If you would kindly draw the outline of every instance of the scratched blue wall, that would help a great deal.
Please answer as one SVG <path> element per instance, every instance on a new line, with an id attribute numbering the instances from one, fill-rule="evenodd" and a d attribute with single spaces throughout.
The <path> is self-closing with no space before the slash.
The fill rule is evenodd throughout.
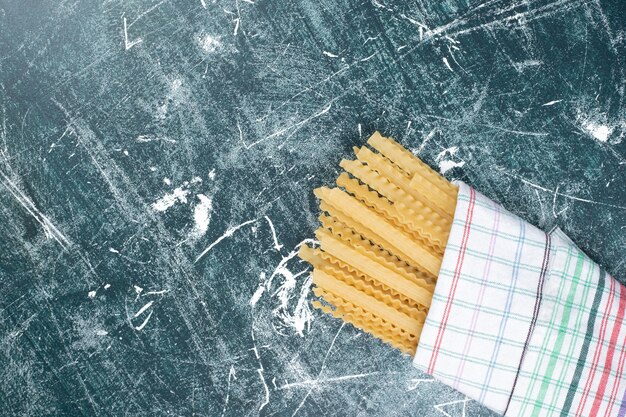
<path id="1" fill-rule="evenodd" d="M 368 335 L 308 308 L 308 269 L 294 257 L 296 247 L 316 229 L 317 205 L 310 190 L 334 180 L 340 159 L 376 129 L 393 136 L 449 178 L 460 178 L 544 229 L 558 224 L 586 251 L 624 283 L 626 267 L 626 109 L 626 3 L 620 0 L 435 1 L 272 1 L 268 0 L 24 1 L 0 0 L 0 413 L 6 415 L 153 415 L 253 416 L 257 415 L 488 416 L 489 411 L 411 368 L 410 360 Z"/>

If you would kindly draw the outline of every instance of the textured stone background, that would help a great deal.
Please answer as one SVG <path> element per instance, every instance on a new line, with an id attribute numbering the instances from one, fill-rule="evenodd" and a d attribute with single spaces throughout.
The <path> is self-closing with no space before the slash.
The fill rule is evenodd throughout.
<path id="1" fill-rule="evenodd" d="M 448 177 L 462 179 L 545 230 L 557 224 L 589 254 L 625 283 L 626 211 L 626 4 L 623 0 L 425 1 L 308 1 L 258 0 L 68 1 L 0 0 L 0 413 L 4 415 L 405 416 L 489 416 L 491 412 L 411 368 L 410 360 L 372 337 L 310 309 L 308 268 L 294 257 L 298 245 L 316 229 L 317 205 L 310 190 L 335 179 L 339 160 L 376 129 L 394 137 Z"/>

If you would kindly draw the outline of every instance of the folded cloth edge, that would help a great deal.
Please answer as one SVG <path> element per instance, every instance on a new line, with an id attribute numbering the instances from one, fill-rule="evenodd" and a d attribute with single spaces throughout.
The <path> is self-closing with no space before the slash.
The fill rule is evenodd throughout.
<path id="1" fill-rule="evenodd" d="M 604 323 L 612 318 L 622 323 L 624 288 L 581 252 L 559 228 L 545 233 L 502 207 L 461 181 L 456 181 L 459 191 L 454 219 L 433 299 L 413 361 L 415 366 L 500 414 L 511 415 L 557 415 L 565 417 L 570 411 L 582 416 L 600 412 L 623 417 L 626 406 L 616 406 L 624 397 L 626 383 L 620 383 L 624 367 L 626 326 L 613 326 L 609 336 Z M 581 288 L 597 288 L 602 276 L 612 283 L 598 296 L 600 290 L 580 291 Z M 592 323 L 607 316 L 596 327 Z M 577 281 L 578 289 L 571 287 Z"/>

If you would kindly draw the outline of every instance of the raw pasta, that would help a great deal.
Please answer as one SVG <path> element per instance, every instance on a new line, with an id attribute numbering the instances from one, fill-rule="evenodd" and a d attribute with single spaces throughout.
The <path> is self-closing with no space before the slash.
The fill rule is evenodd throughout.
<path id="1" fill-rule="evenodd" d="M 321 226 L 316 232 L 319 248 L 301 247 L 299 256 L 313 266 L 314 293 L 319 299 L 312 302 L 313 306 L 368 332 L 405 353 L 413 354 L 431 301 L 456 205 L 457 188 L 396 142 L 375 132 L 368 141 L 369 147 L 355 148 L 356 160 L 342 160 L 340 166 L 347 171 L 340 174 L 336 182 L 338 188 L 321 187 L 314 192 L 320 201 L 320 209 L 327 213 L 320 216 Z"/>

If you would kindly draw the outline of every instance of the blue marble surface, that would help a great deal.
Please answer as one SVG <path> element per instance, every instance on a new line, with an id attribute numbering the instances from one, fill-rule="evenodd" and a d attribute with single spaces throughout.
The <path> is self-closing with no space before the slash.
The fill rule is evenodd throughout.
<path id="1" fill-rule="evenodd" d="M 334 181 L 340 161 L 376 129 L 395 138 L 449 178 L 460 178 L 544 230 L 558 224 L 578 245 L 620 280 L 626 283 L 626 104 L 626 4 L 623 0 L 418 1 L 148 0 L 0 1 L 0 415 L 395 416 L 490 416 L 490 411 L 412 368 L 409 359 L 371 336 L 311 309 L 308 270 L 294 255 L 299 244 L 314 235 L 318 208 L 311 189 Z"/>

